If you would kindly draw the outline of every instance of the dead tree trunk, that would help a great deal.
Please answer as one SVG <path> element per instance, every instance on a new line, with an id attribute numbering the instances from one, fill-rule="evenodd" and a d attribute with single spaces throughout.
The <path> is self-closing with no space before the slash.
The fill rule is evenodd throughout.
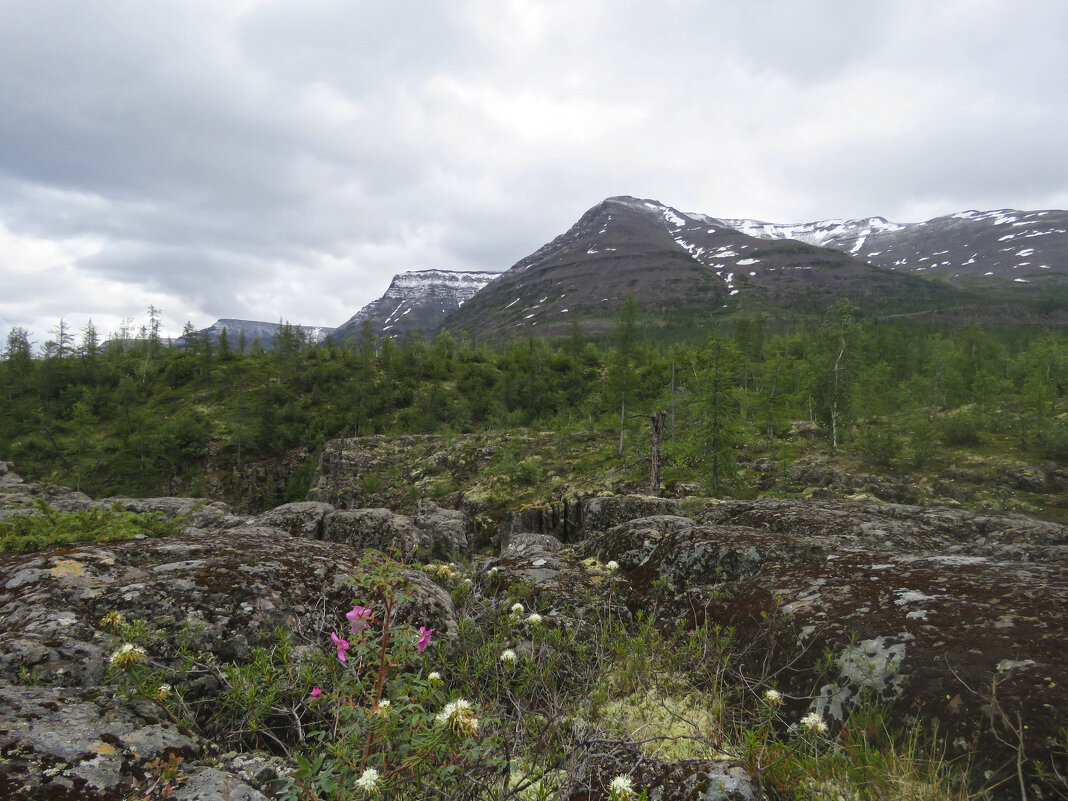
<path id="1" fill-rule="evenodd" d="M 657 411 L 651 417 L 652 425 L 650 494 L 655 497 L 660 497 L 661 471 L 661 443 L 665 412 Z"/>

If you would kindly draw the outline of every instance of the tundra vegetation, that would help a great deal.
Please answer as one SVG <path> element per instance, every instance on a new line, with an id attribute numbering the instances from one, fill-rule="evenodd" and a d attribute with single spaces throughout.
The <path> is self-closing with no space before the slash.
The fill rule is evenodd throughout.
<path id="1" fill-rule="evenodd" d="M 752 497 L 767 463 L 876 471 L 921 485 L 980 464 L 1048 463 L 1061 470 L 1068 456 L 1068 330 L 1033 326 L 933 326 L 865 319 L 843 303 L 818 320 L 787 325 L 757 317 L 666 342 L 627 304 L 615 335 L 481 344 L 440 333 L 431 340 L 362 337 L 351 343 L 314 345 L 286 325 L 269 351 L 256 343 L 206 342 L 188 328 L 183 348 L 165 346 L 155 325 L 100 346 L 95 330 L 85 330 L 79 346 L 65 330 L 36 357 L 23 331 L 12 331 L 0 362 L 0 452 L 34 480 L 61 483 L 92 495 L 212 494 L 253 512 L 304 498 L 326 441 L 343 436 L 488 433 L 500 438 L 493 467 L 535 499 L 548 478 L 578 481 L 591 476 L 561 475 L 570 467 L 639 487 L 647 482 L 650 416 L 663 410 L 662 459 L 665 483 L 686 481 L 721 496 Z M 658 760 L 735 760 L 775 799 L 965 799 L 982 792 L 964 763 L 948 760 L 921 721 L 912 729 L 895 728 L 874 698 L 842 724 L 794 714 L 804 699 L 783 697 L 773 677 L 742 671 L 734 630 L 709 623 L 675 630 L 653 613 L 624 614 L 614 597 L 613 565 L 587 565 L 597 580 L 574 617 L 550 619 L 523 582 L 503 586 L 475 563 L 427 565 L 427 573 L 451 595 L 458 623 L 448 639 L 392 613 L 409 591 L 395 555 L 368 552 L 353 576 L 353 610 L 317 648 L 282 633 L 244 662 L 218 665 L 190 646 L 177 669 L 153 659 L 153 621 L 103 618 L 99 625 L 114 641 L 110 679 L 225 746 L 273 750 L 298 766 L 286 791 L 291 799 L 354 797 L 532 799 L 562 798 L 572 777 L 607 752 L 625 755 L 617 765 L 600 760 L 602 798 L 639 799 L 646 792 L 633 766 Z M 70 514 L 43 507 L 32 521 L 15 516 L 0 523 L 4 550 L 24 551 L 57 543 L 169 532 L 156 521 L 134 519 L 115 509 Z M 1024 485 L 1007 494 L 963 499 L 986 508 L 1015 510 L 1065 522 L 1064 499 Z M 209 672 L 222 694 L 200 707 L 184 691 Z M 768 491 L 786 495 L 806 492 L 804 483 L 781 480 Z M 547 443 L 543 452 L 526 452 L 508 443 Z M 264 477 L 264 464 L 285 468 Z M 52 529 L 73 539 L 49 540 Z"/>

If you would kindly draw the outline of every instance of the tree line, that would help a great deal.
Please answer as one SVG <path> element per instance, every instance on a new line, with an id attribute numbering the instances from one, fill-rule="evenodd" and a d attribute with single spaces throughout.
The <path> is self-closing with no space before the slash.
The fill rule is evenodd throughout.
<path id="1" fill-rule="evenodd" d="M 847 447 L 884 466 L 921 467 L 942 448 L 997 442 L 1034 458 L 1068 462 L 1068 330 L 1033 326 L 923 325 L 862 319 L 848 303 L 838 303 L 821 318 L 778 332 L 762 317 L 743 318 L 685 341 L 667 341 L 643 321 L 636 301 L 624 301 L 615 330 L 592 340 L 577 327 L 560 340 L 522 339 L 491 345 L 442 332 L 430 339 L 377 337 L 368 326 L 351 342 L 313 344 L 296 326 L 282 325 L 271 344 L 205 338 L 188 325 L 179 348 L 160 340 L 157 309 L 136 333 L 101 344 L 91 323 L 78 339 L 62 327 L 39 355 L 32 352 L 25 330 L 10 331 L 0 362 L 0 458 L 12 459 L 26 475 L 71 485 L 93 495 L 203 491 L 207 474 L 235 475 L 252 464 L 304 454 L 290 486 L 269 502 L 302 499 L 317 454 L 331 437 L 379 434 L 454 433 L 523 427 L 599 431 L 624 463 L 649 458 L 649 417 L 661 411 L 664 476 L 704 481 L 712 491 L 728 493 L 739 448 L 755 442 L 777 443 L 800 421 L 819 428 L 826 451 Z"/>

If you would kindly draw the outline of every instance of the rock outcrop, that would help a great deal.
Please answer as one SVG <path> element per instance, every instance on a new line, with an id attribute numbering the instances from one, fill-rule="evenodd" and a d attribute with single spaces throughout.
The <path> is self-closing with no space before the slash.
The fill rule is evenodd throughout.
<path id="1" fill-rule="evenodd" d="M 1017 516 L 985 516 L 958 510 L 874 503 L 761 499 L 710 504 L 693 519 L 659 515 L 630 521 L 589 537 L 580 547 L 584 553 L 618 561 L 629 580 L 631 607 L 657 610 L 662 617 L 733 628 L 739 647 L 739 667 L 755 680 L 775 678 L 798 716 L 809 710 L 840 721 L 859 705 L 870 702 L 888 703 L 898 724 L 935 723 L 952 756 L 966 756 L 980 771 L 1015 780 L 1016 764 L 1050 763 L 1067 776 L 1061 733 L 1068 700 L 1068 666 L 1063 657 L 1068 639 L 1068 527 Z M 1030 777 L 1037 793 L 1044 791 L 1037 777 Z"/>
<path id="2" fill-rule="evenodd" d="M 288 505 L 254 519 L 234 517 L 217 505 L 170 498 L 123 502 L 126 508 L 185 516 L 215 526 L 213 530 L 192 526 L 176 536 L 64 547 L 0 558 L 0 797 L 39 799 L 121 798 L 144 786 L 163 768 L 154 760 L 181 757 L 184 780 L 174 799 L 275 798 L 273 784 L 286 769 L 244 771 L 225 761 L 219 747 L 171 721 L 161 705 L 126 697 L 109 683 L 107 664 L 120 644 L 104 620 L 110 615 L 143 622 L 145 657 L 167 675 L 181 674 L 190 652 L 213 665 L 247 661 L 255 648 L 274 646 L 281 629 L 299 648 L 322 651 L 332 629 L 340 629 L 354 598 L 348 579 L 362 552 L 347 544 L 311 538 L 333 507 L 311 504 Z M 405 572 L 415 599 L 398 611 L 398 620 L 427 625 L 446 637 L 455 632 L 456 622 L 449 595 L 419 570 Z M 24 513 L 23 498 L 46 497 L 55 508 L 83 506 L 83 499 L 60 488 L 45 489 L 19 481 L 6 466 L 0 508 L 10 503 Z M 182 690 L 184 700 L 196 714 L 210 717 L 220 681 L 209 670 Z M 263 759 L 252 754 L 244 758 L 246 765 Z"/>
<path id="3" fill-rule="evenodd" d="M 1029 797 L 1049 797 L 1064 790 L 1057 777 L 1068 775 L 1062 732 L 1068 697 L 1068 527 L 1019 516 L 982 515 L 951 508 L 840 500 L 679 501 L 629 496 L 577 500 L 566 514 L 531 506 L 510 517 L 501 555 L 481 563 L 472 591 L 489 605 L 521 597 L 552 624 L 584 630 L 589 609 L 607 610 L 619 620 L 642 611 L 670 627 L 716 625 L 733 636 L 732 668 L 758 691 L 773 685 L 784 694 L 783 715 L 792 720 L 814 711 L 833 723 L 868 703 L 885 704 L 897 726 L 935 726 L 951 757 L 966 758 L 996 798 L 1018 797 L 1021 780 Z M 289 766 L 250 750 L 227 756 L 215 741 L 177 724 L 161 705 L 119 693 L 106 666 L 119 643 L 103 620 L 112 613 L 143 622 L 147 656 L 167 674 L 177 673 L 191 650 L 217 665 L 246 660 L 259 648 L 270 647 L 279 628 L 303 649 L 318 650 L 354 599 L 347 579 L 365 549 L 396 546 L 409 553 L 444 555 L 469 550 L 469 518 L 423 501 L 407 516 L 388 509 L 340 509 L 323 501 L 288 504 L 255 517 L 236 517 L 224 506 L 187 499 L 107 499 L 106 503 L 194 522 L 175 537 L 62 547 L 0 560 L 0 797 L 113 799 L 144 790 L 181 757 L 184 781 L 174 798 L 276 798 Z M 644 758 L 627 769 L 662 801 L 694 797 L 741 799 L 761 797 L 734 762 L 660 762 Z M 0 515 L 29 512 L 38 498 L 58 509 L 82 509 L 100 503 L 68 489 L 27 484 L 0 462 Z M 420 570 L 405 573 L 415 597 L 398 615 L 449 638 L 458 627 L 450 596 Z M 591 792 L 625 767 L 625 750 L 587 766 L 580 780 Z M 206 675 L 182 689 L 191 707 L 209 710 L 220 689 L 217 676 Z M 1040 776 L 1034 764 L 1053 768 Z"/>

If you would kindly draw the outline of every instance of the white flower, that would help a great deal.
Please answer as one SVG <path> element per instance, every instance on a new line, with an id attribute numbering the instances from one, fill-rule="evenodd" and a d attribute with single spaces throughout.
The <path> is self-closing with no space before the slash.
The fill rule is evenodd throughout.
<path id="1" fill-rule="evenodd" d="M 501 662 L 502 662 L 509 666 L 514 665 L 518 658 L 516 652 L 511 649 L 505 649 L 501 654 L 499 658 Z"/>
<path id="2" fill-rule="evenodd" d="M 764 693 L 764 700 L 771 706 L 775 706 L 782 702 L 782 695 L 778 690 L 770 689 Z"/>
<path id="3" fill-rule="evenodd" d="M 527 623 L 533 626 L 537 626 L 542 624 L 543 620 L 542 616 L 537 613 L 531 613 L 527 618 Z"/>
<path id="4" fill-rule="evenodd" d="M 458 699 L 447 704 L 442 711 L 435 718 L 437 725 L 451 729 L 456 735 L 461 736 L 468 734 L 473 735 L 477 734 L 479 721 L 475 715 L 470 703 L 464 699 Z"/>
<path id="5" fill-rule="evenodd" d="M 135 664 L 146 660 L 146 652 L 142 647 L 127 643 L 113 653 L 110 658 L 110 664 L 123 670 L 127 670 Z"/>
<path id="6" fill-rule="evenodd" d="M 609 791 L 612 798 L 618 801 L 626 801 L 631 798 L 634 790 L 632 779 L 628 776 L 620 775 L 614 778 L 609 785 Z"/>
<path id="7" fill-rule="evenodd" d="M 373 768 L 367 768 L 356 782 L 356 786 L 370 795 L 376 791 L 380 776 L 379 771 Z"/>
<path id="8" fill-rule="evenodd" d="M 173 688 L 170 684 L 164 683 L 157 688 L 156 699 L 161 701 L 171 696 L 173 692 Z"/>
<path id="9" fill-rule="evenodd" d="M 439 684 L 443 681 L 440 672 L 434 671 L 428 674 L 427 679 L 431 684 Z"/>
<path id="10" fill-rule="evenodd" d="M 604 567 L 611 572 L 616 572 L 619 568 L 619 563 L 613 560 L 608 562 Z"/>
<path id="11" fill-rule="evenodd" d="M 524 611 L 524 607 L 521 603 L 517 603 L 513 604 L 511 608 L 511 613 L 516 616 L 521 616 Z"/>
<path id="12" fill-rule="evenodd" d="M 390 711 L 391 701 L 384 698 L 379 700 L 378 704 L 374 711 L 377 714 L 383 717 L 387 717 Z"/>
<path id="13" fill-rule="evenodd" d="M 818 713 L 812 712 L 803 717 L 800 721 L 800 724 L 809 730 L 819 734 L 824 734 L 828 732 L 828 727 L 821 716 Z"/>

